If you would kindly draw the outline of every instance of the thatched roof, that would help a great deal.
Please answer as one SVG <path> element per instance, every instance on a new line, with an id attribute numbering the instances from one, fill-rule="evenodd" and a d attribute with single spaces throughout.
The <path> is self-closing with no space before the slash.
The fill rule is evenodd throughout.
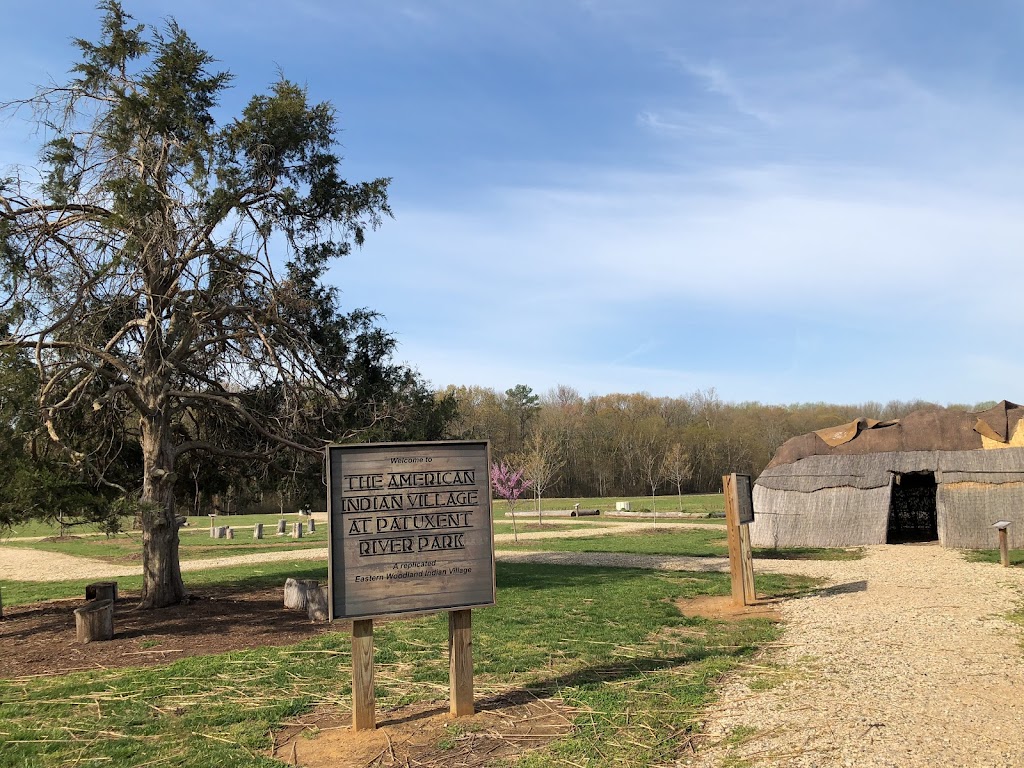
<path id="1" fill-rule="evenodd" d="M 1004 401 L 986 411 L 973 413 L 954 409 L 930 408 L 916 411 L 897 421 L 880 422 L 862 418 L 848 424 L 803 435 L 790 439 L 779 448 L 762 477 L 768 476 L 771 470 L 811 457 L 846 457 L 891 454 L 939 452 L 968 453 L 977 450 L 982 453 L 1000 453 L 1004 451 L 983 451 L 983 437 L 998 443 L 1008 443 L 1024 415 L 1024 407 Z M 841 474 L 857 474 L 846 471 Z"/>
<path id="2" fill-rule="evenodd" d="M 1008 448 L 996 450 L 883 452 L 867 454 L 823 455 L 810 456 L 794 463 L 767 468 L 757 480 L 757 484 L 770 489 L 809 493 L 827 488 L 847 487 L 865 490 L 887 486 L 895 473 L 934 472 L 939 483 L 971 482 L 1000 484 L 1024 482 L 1024 448 Z"/>

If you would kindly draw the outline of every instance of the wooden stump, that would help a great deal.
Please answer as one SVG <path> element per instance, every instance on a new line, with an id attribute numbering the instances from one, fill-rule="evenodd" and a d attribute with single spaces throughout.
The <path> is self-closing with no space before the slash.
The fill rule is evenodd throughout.
<path id="1" fill-rule="evenodd" d="M 315 522 L 311 515 L 308 520 L 308 533 L 315 533 Z"/>
<path id="2" fill-rule="evenodd" d="M 74 611 L 76 627 L 77 640 L 82 643 L 87 643 L 95 641 L 107 641 L 112 639 L 114 634 L 113 615 L 113 601 L 108 599 L 95 601 Z"/>
<path id="3" fill-rule="evenodd" d="M 254 525 L 253 532 L 253 539 L 263 539 L 263 523 L 258 523 Z"/>
<path id="4" fill-rule="evenodd" d="M 284 607 L 301 610 L 307 610 L 308 602 L 310 593 L 319 590 L 320 586 L 318 580 L 288 578 L 285 583 L 284 590 Z"/>
<path id="5" fill-rule="evenodd" d="M 234 532 L 233 527 L 227 527 L 226 530 L 226 538 L 229 539 L 234 539 Z"/>
<path id="6" fill-rule="evenodd" d="M 278 523 L 277 530 L 277 535 L 284 535 L 286 532 L 286 519 L 280 519 Z"/>
<path id="7" fill-rule="evenodd" d="M 85 595 L 86 600 L 107 600 L 116 601 L 118 596 L 117 581 L 105 581 L 103 582 L 97 582 L 87 585 Z"/>
<path id="8" fill-rule="evenodd" d="M 215 539 L 219 537 L 219 528 L 211 526 L 210 531 L 210 538 Z"/>
<path id="9" fill-rule="evenodd" d="M 329 620 L 328 603 L 328 589 L 326 585 L 307 590 L 307 614 L 310 620 L 316 622 L 325 622 Z"/>
<path id="10" fill-rule="evenodd" d="M 301 539 L 303 536 L 303 522 L 296 522 L 294 525 L 292 534 L 293 538 Z"/>

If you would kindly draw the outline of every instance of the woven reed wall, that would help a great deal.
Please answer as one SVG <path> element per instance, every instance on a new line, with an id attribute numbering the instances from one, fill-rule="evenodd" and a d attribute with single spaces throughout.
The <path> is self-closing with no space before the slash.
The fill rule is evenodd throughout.
<path id="1" fill-rule="evenodd" d="M 938 485 L 937 508 L 940 542 L 946 547 L 978 549 L 991 549 L 998 546 L 997 532 L 990 526 L 999 519 L 1013 522 L 1008 531 L 1010 548 L 1024 548 L 1024 481 L 998 484 L 966 483 L 945 483 Z"/>
<path id="2" fill-rule="evenodd" d="M 890 485 L 871 489 L 839 488 L 827 488 L 811 493 L 771 489 L 757 483 L 753 489 L 755 520 L 750 526 L 751 542 L 754 547 L 791 547 L 796 546 L 837 547 L 884 544 L 886 540 L 890 494 Z"/>

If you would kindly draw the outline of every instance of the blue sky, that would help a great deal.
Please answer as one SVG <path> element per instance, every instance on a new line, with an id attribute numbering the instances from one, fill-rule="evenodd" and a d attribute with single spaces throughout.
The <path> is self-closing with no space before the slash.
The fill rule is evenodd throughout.
<path id="1" fill-rule="evenodd" d="M 922 397 L 944 403 L 1024 398 L 1024 4 L 1017 2 L 814 0 L 691 2 L 663 0 L 511 0 L 220 2 L 127 2 L 125 8 L 147 24 L 172 15 L 237 77 L 223 108 L 234 110 L 283 72 L 338 108 L 346 172 L 352 180 L 391 175 L 394 218 L 330 272 L 347 305 L 377 308 L 400 343 L 398 355 L 436 385 L 479 384 L 503 390 L 522 382 L 541 392 L 563 383 L 585 394 L 642 391 L 673 397 L 713 386 L 725 400 L 861 402 Z M 98 16 L 87 2 L 48 2 L 6 9 L 0 32 L 0 100 L 30 95 L 33 84 L 62 78 L 73 59 L 72 36 L 94 38 Z M 24 122 L 0 121 L 0 165 L 30 160 L 34 150 Z"/>

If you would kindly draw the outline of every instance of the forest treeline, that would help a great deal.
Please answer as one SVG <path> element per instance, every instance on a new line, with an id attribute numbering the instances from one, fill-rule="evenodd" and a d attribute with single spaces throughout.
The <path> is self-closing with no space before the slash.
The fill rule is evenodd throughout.
<path id="1" fill-rule="evenodd" d="M 934 404 L 919 400 L 838 404 L 820 402 L 785 405 L 724 402 L 713 388 L 678 397 L 655 397 L 643 393 L 581 396 L 575 389 L 562 385 L 540 396 L 523 384 L 502 392 L 479 386 L 450 387 L 440 394 L 455 401 L 456 409 L 447 431 L 451 438 L 490 440 L 494 459 L 526 470 L 526 476 L 542 486 L 543 496 L 568 497 L 621 496 L 669 492 L 718 492 L 722 476 L 733 471 L 758 476 L 779 446 L 791 437 L 851 421 L 860 416 L 881 419 L 900 418 L 914 410 Z M 950 406 L 979 411 L 991 404 Z"/>

